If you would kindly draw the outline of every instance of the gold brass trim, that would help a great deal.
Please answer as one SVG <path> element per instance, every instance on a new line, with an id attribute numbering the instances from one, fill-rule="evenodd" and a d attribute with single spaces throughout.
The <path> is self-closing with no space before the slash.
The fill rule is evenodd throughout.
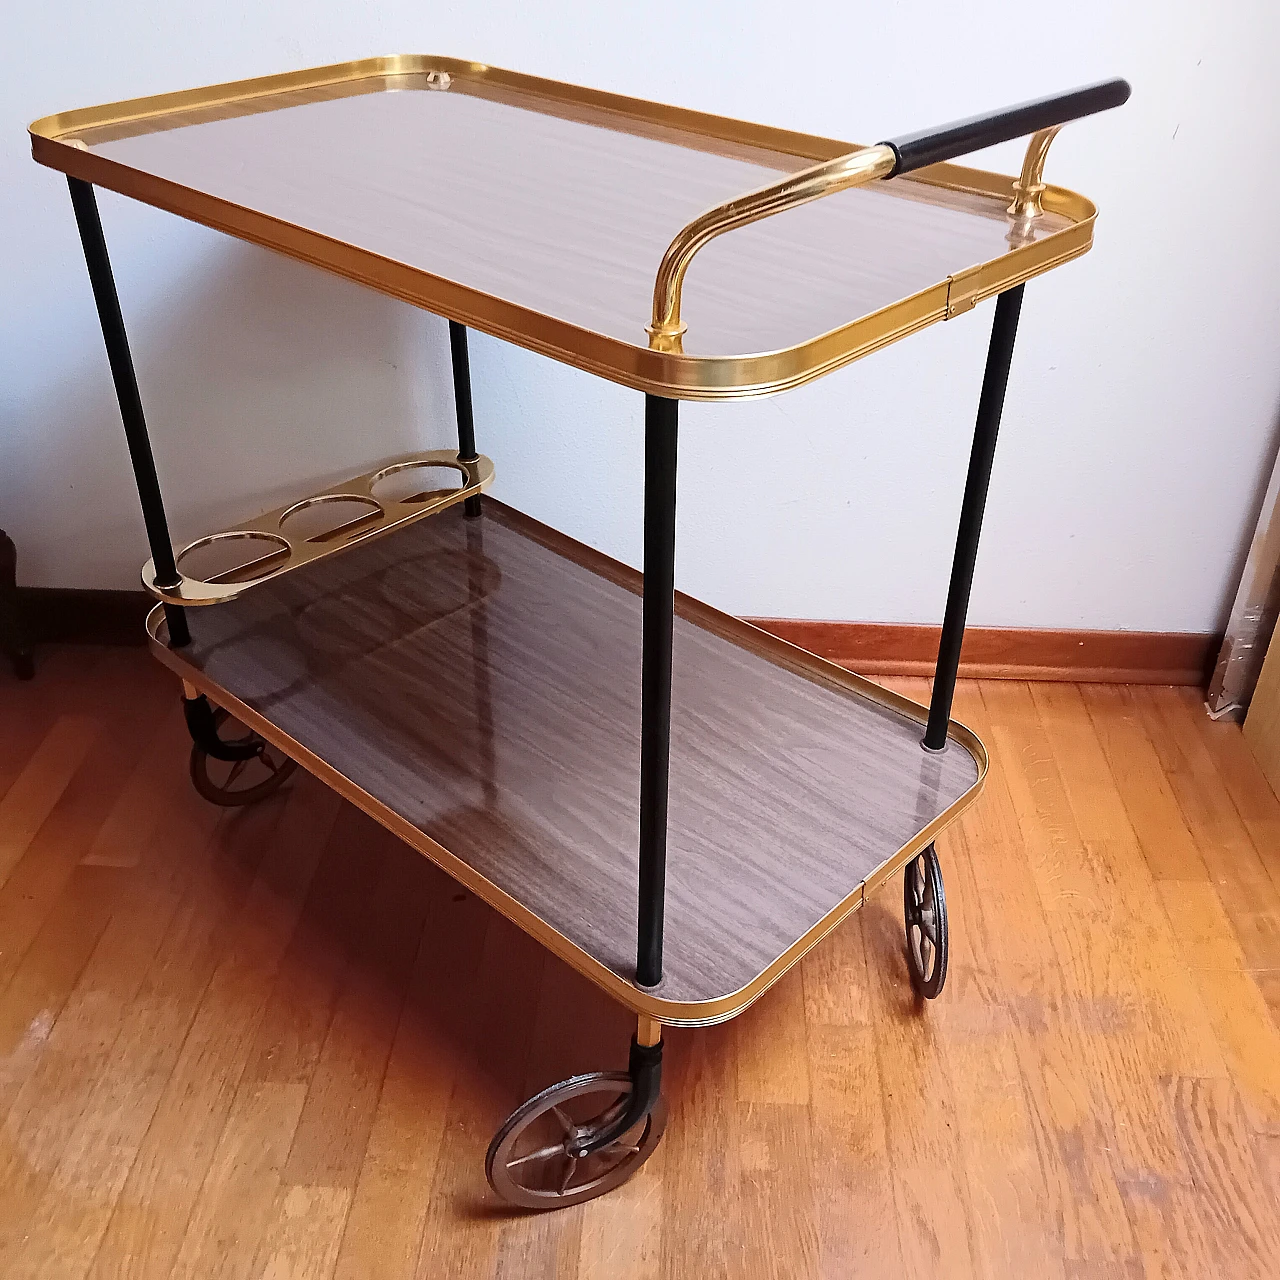
<path id="1" fill-rule="evenodd" d="M 460 59 L 428 55 L 405 55 L 363 60 L 65 112 L 39 119 L 30 126 L 33 158 L 47 166 L 324 269 L 515 344 L 639 391 L 687 400 L 751 399 L 799 386 L 955 313 L 949 306 L 950 286 L 946 281 L 789 349 L 727 357 L 706 357 L 621 341 L 406 266 L 343 242 L 134 169 L 73 144 L 105 134 L 116 137 L 182 126 L 194 115 L 204 120 L 273 109 L 284 94 L 292 101 L 315 101 L 356 93 L 425 86 L 429 75 L 449 75 L 449 93 L 465 92 L 721 154 L 740 155 L 776 165 L 785 160 L 832 161 L 859 152 L 852 144 L 740 121 L 511 72 Z M 1041 196 L 1044 210 L 1062 215 L 1071 225 L 1013 249 L 988 265 L 992 292 L 999 292 L 1089 250 L 1097 209 L 1087 198 L 1048 185 Z M 917 171 L 904 181 L 991 197 L 1006 204 L 1014 195 L 1012 178 L 952 164 L 937 164 Z"/>
<path id="2" fill-rule="evenodd" d="M 715 1000 L 699 1002 L 672 1001 L 636 987 L 578 946 L 516 899 L 363 790 L 337 770 L 208 677 L 158 637 L 165 623 L 162 606 L 156 605 L 147 618 L 149 647 L 162 663 L 294 760 L 486 902 L 637 1016 L 676 1026 L 707 1026 L 729 1020 L 749 1006 L 840 923 L 863 905 L 867 888 L 881 883 L 932 841 L 977 800 L 985 782 L 989 757 L 979 737 L 954 719 L 949 726 L 949 741 L 971 753 L 979 773 L 971 788 L 868 877 L 752 981 L 738 991 Z M 749 634 L 754 648 L 771 653 L 780 663 L 818 678 L 830 686 L 855 693 L 917 722 L 923 730 L 929 716 L 926 707 L 719 611 L 677 593 L 677 606 L 681 613 L 730 636 Z"/>
<path id="3" fill-rule="evenodd" d="M 1013 184 L 1014 198 L 1007 211 L 1009 216 L 1016 220 L 1031 220 L 1043 214 L 1042 199 L 1045 188 L 1043 173 L 1049 147 L 1063 125 L 1056 125 L 1035 133 L 1029 141 L 1019 179 Z"/>
<path id="4" fill-rule="evenodd" d="M 232 529 L 204 536 L 185 546 L 178 554 L 180 581 L 175 585 L 158 585 L 153 560 L 149 559 L 142 568 L 142 580 L 149 592 L 166 602 L 187 607 L 224 603 L 261 584 L 317 560 L 381 536 L 432 515 L 487 489 L 495 478 L 493 464 L 485 455 L 463 460 L 457 451 L 439 450 L 400 456 L 373 470 L 297 501 L 292 501 Z M 266 541 L 272 548 L 255 560 L 208 581 L 181 573 L 182 558 L 202 546 L 233 540 Z M 377 497 L 373 490 L 385 477 L 420 466 L 446 467 L 462 473 L 465 483 L 459 488 L 425 497 L 394 501 Z M 352 500 L 366 505 L 370 513 L 312 538 L 291 537 L 288 531 L 288 518 L 309 507 L 339 500 Z M 240 580 L 231 580 L 233 572 Z"/>
<path id="5" fill-rule="evenodd" d="M 653 1047 L 662 1041 L 662 1024 L 657 1020 L 642 1013 L 638 1018 L 636 1041 L 642 1047 Z"/>
<path id="6" fill-rule="evenodd" d="M 719 235 L 821 198 L 890 175 L 898 162 L 892 147 L 880 144 L 820 163 L 707 210 L 685 226 L 672 241 L 662 257 L 655 282 L 651 325 L 647 328 L 651 346 L 659 350 L 680 352 L 680 339 L 686 328 L 680 318 L 682 285 L 689 266 L 698 251 Z"/>

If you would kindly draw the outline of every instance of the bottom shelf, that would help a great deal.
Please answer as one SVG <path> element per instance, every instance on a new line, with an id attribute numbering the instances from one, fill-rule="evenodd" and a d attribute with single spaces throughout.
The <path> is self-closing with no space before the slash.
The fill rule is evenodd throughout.
<path id="1" fill-rule="evenodd" d="M 459 507 L 255 588 L 231 603 L 188 612 L 193 643 L 181 651 L 167 649 L 161 608 L 151 615 L 152 647 L 165 663 L 417 848 L 629 1007 L 673 1024 L 710 1024 L 738 1013 L 976 797 L 987 766 L 983 746 L 971 732 L 953 723 L 949 750 L 935 755 L 921 749 L 924 708 L 708 607 L 678 596 L 675 627 L 664 981 L 652 991 L 635 987 L 641 575 L 487 498 L 482 517 L 467 520 Z"/>

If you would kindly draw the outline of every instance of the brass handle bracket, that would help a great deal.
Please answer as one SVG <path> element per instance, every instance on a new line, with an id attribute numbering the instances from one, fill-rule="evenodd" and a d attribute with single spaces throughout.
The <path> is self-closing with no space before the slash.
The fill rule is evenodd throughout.
<path id="1" fill-rule="evenodd" d="M 1062 124 L 1122 105 L 1130 96 L 1130 85 L 1122 79 L 1112 79 L 896 138 L 822 162 L 704 212 L 681 229 L 664 254 L 655 283 L 651 324 L 647 328 L 651 350 L 679 353 L 682 349 L 681 291 L 685 275 L 694 256 L 708 242 L 723 233 L 833 193 L 875 180 L 901 175 L 1033 133 L 1008 212 L 1015 222 L 1010 238 L 1027 237 L 1033 222 L 1042 212 L 1043 168 L 1049 145 Z"/>
<path id="2" fill-rule="evenodd" d="M 1014 199 L 1007 209 L 1008 216 L 1019 221 L 1031 221 L 1043 213 L 1042 198 L 1046 185 L 1043 180 L 1043 172 L 1050 144 L 1063 126 L 1056 125 L 1036 132 L 1028 144 L 1020 176 L 1013 186 Z"/>
<path id="3" fill-rule="evenodd" d="M 681 295 L 685 274 L 698 251 L 719 235 L 834 193 L 892 175 L 898 160 L 891 146 L 882 144 L 864 148 L 809 167 L 768 185 L 736 197 L 699 215 L 680 231 L 665 251 L 655 281 L 651 324 L 647 327 L 650 349 L 680 354 L 685 326 L 681 319 Z"/>

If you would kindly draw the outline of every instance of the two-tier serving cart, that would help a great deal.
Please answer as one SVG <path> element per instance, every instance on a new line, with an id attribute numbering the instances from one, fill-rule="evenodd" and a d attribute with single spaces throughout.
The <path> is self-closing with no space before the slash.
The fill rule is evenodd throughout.
<path id="1" fill-rule="evenodd" d="M 588 1074 L 554 1085 L 516 1110 L 493 1139 L 485 1168 L 495 1192 L 519 1206 L 573 1205 L 618 1185 L 644 1163 L 663 1133 L 662 1025 L 709 1025 L 740 1013 L 891 876 L 905 868 L 907 959 L 917 989 L 934 998 L 947 974 L 947 919 L 934 838 L 978 796 L 987 763 L 981 742 L 949 716 L 982 517 L 1024 282 L 1088 250 L 1096 211 L 1088 199 L 1042 182 L 1046 150 L 1062 123 L 1124 102 L 1129 86 L 1116 80 L 865 148 L 542 80 L 448 57 L 409 56 L 374 59 L 69 112 L 31 126 L 34 158 L 67 174 L 133 463 L 152 556 L 142 578 L 161 602 L 148 621 L 154 653 L 182 679 L 195 785 L 217 803 L 245 803 L 270 793 L 301 763 L 635 1013 L 629 1070 Z M 925 708 L 674 591 L 677 402 L 753 398 L 794 387 L 998 294 L 930 708 Z M 358 477 L 191 544 L 174 555 L 93 188 L 96 184 L 318 266 L 448 318 L 460 447 L 388 460 Z M 466 325 L 645 393 L 643 575 L 486 496 L 495 468 L 474 446 Z M 947 163 L 970 151 L 1033 134 L 1018 180 Z"/>

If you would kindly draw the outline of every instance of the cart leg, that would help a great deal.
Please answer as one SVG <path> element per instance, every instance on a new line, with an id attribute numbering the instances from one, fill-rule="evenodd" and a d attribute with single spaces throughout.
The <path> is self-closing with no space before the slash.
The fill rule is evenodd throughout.
<path id="1" fill-rule="evenodd" d="M 668 804 L 676 514 L 676 482 L 678 401 L 647 394 L 644 512 L 644 584 L 642 634 L 642 693 L 637 984 L 650 988 L 661 983 Z"/>
<path id="2" fill-rule="evenodd" d="M 459 446 L 459 460 L 464 461 L 474 461 L 478 456 L 475 443 L 467 331 L 464 325 L 450 320 L 449 328 Z M 481 515 L 481 496 L 477 494 L 464 500 L 464 515 L 470 519 Z"/>
<path id="3" fill-rule="evenodd" d="M 563 1208 L 601 1195 L 631 1176 L 654 1150 L 665 1128 L 666 1113 L 661 1091 L 663 1045 L 658 1021 L 642 1015 L 631 1043 L 627 1072 L 582 1074 L 552 1086 L 520 1106 L 497 1132 L 486 1155 L 486 1175 L 494 1191 L 509 1203 L 529 1208 Z M 637 985 L 651 987 L 661 983 L 670 746 L 678 401 L 647 395 L 645 416 L 644 579 L 642 630 L 642 678 Z"/>
<path id="4" fill-rule="evenodd" d="M 633 1175 L 654 1151 L 665 1129 L 666 1111 L 660 1090 L 662 1055 L 661 1025 L 642 1014 L 632 1041 L 628 1072 L 600 1072 L 577 1076 L 549 1087 L 516 1109 L 496 1134 L 486 1155 L 486 1175 L 494 1191 L 511 1204 L 534 1209 L 566 1208 L 606 1193 Z"/>
<path id="5" fill-rule="evenodd" d="M 69 176 L 68 183 L 102 330 L 133 468 L 158 586 L 173 587 L 180 582 L 134 369 L 92 185 Z M 191 643 L 184 609 L 167 603 L 164 607 L 171 646 L 180 647 Z"/>
<path id="6" fill-rule="evenodd" d="M 252 731 L 238 737 L 224 737 L 222 731 L 229 717 L 225 709 L 212 707 L 203 694 L 183 679 L 182 683 L 184 716 L 193 744 L 190 756 L 190 777 L 197 792 L 211 803 L 226 807 L 244 806 L 266 798 L 276 792 L 296 769 L 297 763 Z"/>
<path id="7" fill-rule="evenodd" d="M 1022 284 L 1000 295 L 997 300 L 963 502 L 924 745 L 927 750 L 940 751 L 945 748 L 976 559 L 994 455 L 1024 289 Z"/>
<path id="8" fill-rule="evenodd" d="M 172 587 L 180 582 L 132 359 L 92 185 L 72 177 L 67 178 L 115 387 L 159 587 Z M 216 804 L 235 805 L 249 803 L 275 791 L 294 769 L 294 762 L 274 753 L 257 734 L 227 740 L 218 732 L 226 713 L 214 710 L 202 694 L 184 684 L 184 712 L 193 743 L 190 773 L 199 792 Z M 170 646 L 181 647 L 191 642 L 184 608 L 164 603 Z M 227 765 L 226 778 L 215 778 L 210 770 L 210 760 Z M 267 776 L 254 776 L 253 767 Z"/>

